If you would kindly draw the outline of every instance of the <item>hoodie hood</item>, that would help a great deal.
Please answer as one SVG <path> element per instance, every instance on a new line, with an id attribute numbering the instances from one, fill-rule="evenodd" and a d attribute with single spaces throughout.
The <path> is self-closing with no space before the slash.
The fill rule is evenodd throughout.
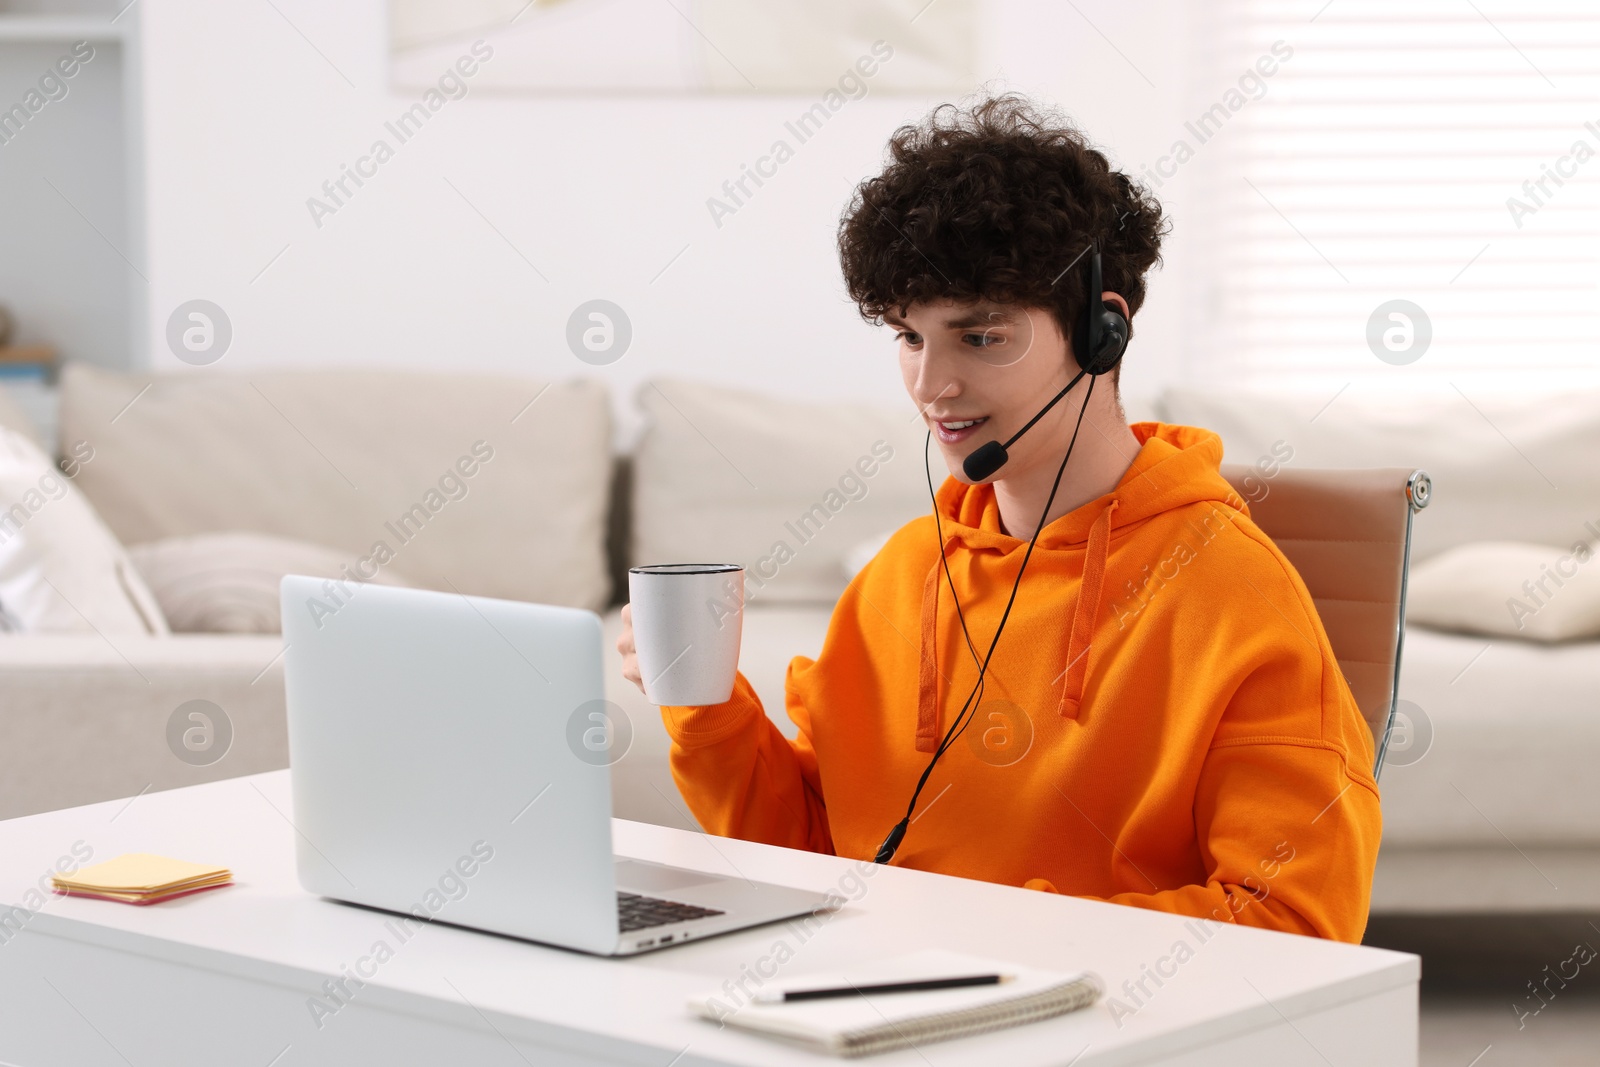
<path id="1" fill-rule="evenodd" d="M 1063 717 L 1076 719 L 1090 662 L 1094 632 L 1100 621 L 1109 545 L 1119 531 L 1171 510 L 1197 503 L 1218 503 L 1247 516 L 1248 508 L 1219 471 L 1224 449 L 1220 438 L 1209 430 L 1145 421 L 1129 426 L 1142 448 L 1115 489 L 1048 523 L 1040 533 L 1029 572 L 1040 566 L 1042 553 L 1082 554 L 1082 582 L 1065 639 L 1067 668 L 1062 682 L 1059 710 Z M 1015 552 L 1019 565 L 1027 542 L 1002 532 L 997 501 L 991 484 L 969 485 L 950 477 L 940 488 L 935 499 L 943 529 L 945 556 L 952 558 L 961 551 L 1005 555 Z M 917 748 L 932 751 L 941 736 L 937 699 L 936 631 L 944 576 L 941 560 L 936 558 L 925 580 L 921 618 L 921 662 Z"/>

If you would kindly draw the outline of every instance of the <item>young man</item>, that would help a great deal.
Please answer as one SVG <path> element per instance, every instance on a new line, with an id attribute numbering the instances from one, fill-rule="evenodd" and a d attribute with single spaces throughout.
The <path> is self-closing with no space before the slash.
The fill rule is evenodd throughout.
<path id="1" fill-rule="evenodd" d="M 675 780 L 700 823 L 712 833 L 831 853 L 1223 921 L 1356 942 L 1363 933 L 1381 828 L 1373 745 L 1303 583 L 1218 472 L 1222 442 L 1205 429 L 1126 421 L 1115 389 L 1116 371 L 1084 377 L 1013 445 L 996 474 L 974 479 L 962 465 L 985 442 L 1010 440 L 1081 370 L 1085 312 L 1137 313 L 1166 228 L 1159 206 L 1070 126 L 1012 96 L 962 110 L 947 106 L 893 136 L 887 170 L 862 184 L 840 227 L 844 277 L 864 316 L 896 329 L 904 381 L 951 473 L 937 492 L 935 514 L 902 527 L 840 597 L 819 659 L 795 658 L 788 673 L 785 703 L 800 736 L 786 741 L 743 676 L 724 705 L 663 708 Z M 619 639 L 626 677 L 639 684 L 631 627 Z M 1088 292 L 1098 251 L 1104 289 Z"/>

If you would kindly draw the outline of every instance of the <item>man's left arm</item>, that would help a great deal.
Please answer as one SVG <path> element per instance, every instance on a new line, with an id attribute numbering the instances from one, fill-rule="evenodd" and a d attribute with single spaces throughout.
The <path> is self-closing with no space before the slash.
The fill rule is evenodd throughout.
<path id="1" fill-rule="evenodd" d="M 1219 744 L 1208 753 L 1195 799 L 1196 828 L 1208 873 L 1207 882 L 1154 893 L 1121 893 L 1101 900 L 1215 920 L 1358 943 L 1366 926 L 1372 877 L 1381 834 L 1378 794 L 1371 782 L 1347 773 L 1344 754 L 1320 741 L 1243 740 Z M 1034 888 L 1053 888 L 1033 881 Z"/>
<path id="2" fill-rule="evenodd" d="M 1371 734 L 1345 682 L 1304 586 L 1285 564 L 1266 567 L 1249 584 L 1249 593 L 1221 617 L 1227 621 L 1209 650 L 1215 659 L 1197 675 L 1217 679 L 1238 678 L 1196 778 L 1192 816 L 1206 882 L 1151 893 L 1125 892 L 1106 898 L 1114 902 L 1252 926 L 1354 942 L 1364 934 L 1382 827 Z"/>

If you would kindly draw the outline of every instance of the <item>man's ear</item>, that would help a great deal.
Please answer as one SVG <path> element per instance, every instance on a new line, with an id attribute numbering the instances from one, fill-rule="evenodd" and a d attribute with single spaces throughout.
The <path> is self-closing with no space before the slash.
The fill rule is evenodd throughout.
<path id="1" fill-rule="evenodd" d="M 1106 291 L 1101 294 L 1102 303 L 1114 305 L 1125 320 L 1131 320 L 1131 313 L 1125 298 L 1114 292 Z"/>

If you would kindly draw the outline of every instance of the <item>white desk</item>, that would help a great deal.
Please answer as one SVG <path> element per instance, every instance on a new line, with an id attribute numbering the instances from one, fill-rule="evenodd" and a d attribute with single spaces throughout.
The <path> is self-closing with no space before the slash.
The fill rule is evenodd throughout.
<path id="1" fill-rule="evenodd" d="M 1186 942 L 1194 953 L 1131 1015 L 1116 1019 L 1109 1004 L 1022 1028 L 873 1057 L 881 1065 L 1059 1065 L 1272 1063 L 1275 1067 L 1381 1067 L 1416 1064 L 1418 958 L 1408 955 L 1215 924 L 1203 944 L 1185 918 L 895 868 L 875 868 L 861 895 L 808 936 L 782 923 L 625 960 L 602 959 L 433 923 L 400 945 L 386 926 L 389 915 L 308 896 L 295 882 L 288 772 L 277 772 L 0 822 L 0 902 L 22 902 L 27 888 L 81 841 L 98 861 L 132 850 L 231 865 L 238 885 L 145 908 L 57 896 L 31 917 L 15 912 L 0 939 L 0 1060 L 29 1067 L 297 1066 L 311 1064 L 630 1064 L 683 1067 L 701 1064 L 808 1065 L 834 1062 L 688 1016 L 685 998 L 769 963 L 780 940 L 795 954 L 779 972 L 784 979 L 922 947 L 944 947 L 1045 967 L 1096 969 L 1129 1005 L 1121 986 Z M 618 851 L 668 863 L 818 889 L 850 889 L 850 861 L 618 820 Z M 307 1002 L 381 940 L 399 946 L 343 1007 L 317 1024 Z"/>

